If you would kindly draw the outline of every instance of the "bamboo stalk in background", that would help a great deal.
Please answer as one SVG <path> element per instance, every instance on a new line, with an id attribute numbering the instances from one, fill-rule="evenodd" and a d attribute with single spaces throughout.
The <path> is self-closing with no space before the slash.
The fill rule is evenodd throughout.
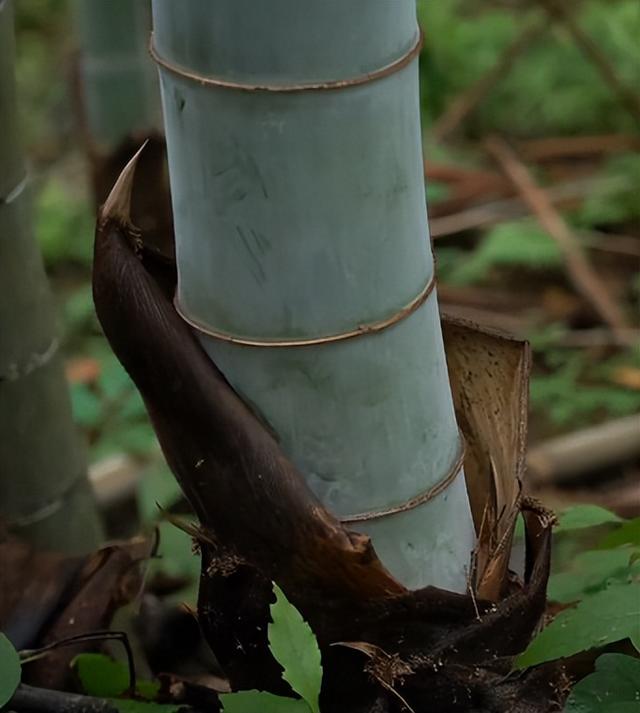
<path id="1" fill-rule="evenodd" d="M 14 72 L 13 10 L 11 0 L 0 0 L 0 190 L 0 521 L 37 544 L 59 550 L 86 551 L 95 547 L 100 541 L 100 523 L 86 476 L 86 464 L 72 419 L 70 402 L 59 351 L 59 342 L 54 329 L 55 316 L 41 257 L 30 227 L 24 160 L 20 149 Z"/>
<path id="2" fill-rule="evenodd" d="M 142 0 L 75 0 L 77 34 L 80 42 L 79 70 L 85 129 L 96 150 L 102 152 L 112 151 L 125 139 L 135 133 L 145 134 L 158 129 L 161 123 L 159 98 L 154 67 L 148 56 L 147 47 L 151 22 L 149 3 Z"/>
<path id="3" fill-rule="evenodd" d="M 153 53 L 159 63 L 175 222 L 179 283 L 177 305 L 198 331 L 205 348 L 235 388 L 258 408 L 278 433 L 285 450 L 325 504 L 338 515 L 367 514 L 351 526 L 369 534 L 383 562 L 406 586 L 433 584 L 463 592 L 475 537 L 463 475 L 456 466 L 461 447 L 449 386 L 435 291 L 425 203 L 420 132 L 417 52 L 419 37 L 414 0 L 325 0 L 273 0 L 268 3 L 239 0 L 177 2 L 154 0 Z M 403 510 L 407 503 L 443 483 L 453 471 L 445 488 L 419 506 Z M 375 332 L 326 343 L 326 335 L 364 331 L 374 323 Z M 395 507 L 402 512 L 371 518 Z"/>

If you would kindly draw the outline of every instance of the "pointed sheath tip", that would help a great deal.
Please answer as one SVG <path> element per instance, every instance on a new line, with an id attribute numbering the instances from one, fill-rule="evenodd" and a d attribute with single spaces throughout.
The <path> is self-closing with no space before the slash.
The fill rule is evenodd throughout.
<path id="1" fill-rule="evenodd" d="M 123 169 L 110 192 L 100 211 L 100 219 L 102 223 L 108 220 L 113 220 L 124 226 L 131 226 L 131 199 L 135 172 L 140 155 L 148 143 L 148 138 L 136 152 Z"/>

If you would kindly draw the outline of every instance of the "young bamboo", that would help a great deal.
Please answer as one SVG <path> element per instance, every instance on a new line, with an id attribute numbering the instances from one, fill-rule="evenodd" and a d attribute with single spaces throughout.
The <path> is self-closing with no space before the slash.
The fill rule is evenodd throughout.
<path id="1" fill-rule="evenodd" d="M 449 387 L 437 304 L 425 206 L 418 92 L 419 33 L 414 0 L 270 0 L 231 0 L 176 2 L 155 0 L 152 53 L 159 64 L 175 222 L 179 283 L 176 306 L 197 331 L 205 348 L 238 392 L 254 405 L 276 430 L 286 451 L 327 507 L 370 536 L 384 564 L 407 586 L 433 584 L 463 592 L 475 536 L 460 461 L 461 446 Z"/>
<path id="2" fill-rule="evenodd" d="M 100 527 L 85 469 L 85 462 L 72 419 L 69 397 L 54 327 L 54 311 L 41 258 L 29 224 L 24 160 L 20 149 L 14 73 L 14 46 L 12 2 L 0 0 L 0 473 L 0 521 L 37 544 L 58 550 L 87 551 L 99 543 Z"/>

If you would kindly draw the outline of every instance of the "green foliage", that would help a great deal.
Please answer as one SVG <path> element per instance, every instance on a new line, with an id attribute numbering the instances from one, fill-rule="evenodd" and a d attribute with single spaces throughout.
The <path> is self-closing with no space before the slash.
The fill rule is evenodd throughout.
<path id="1" fill-rule="evenodd" d="M 98 349 L 93 349 L 91 345 L 84 345 L 88 354 L 100 363 L 100 373 L 96 383 L 71 383 L 71 395 L 74 417 L 76 421 L 85 431 L 90 444 L 90 459 L 95 461 L 118 452 L 125 452 L 147 458 L 156 441 L 154 433 L 149 421 L 144 404 L 135 386 L 114 355 L 101 340 Z"/>
<path id="2" fill-rule="evenodd" d="M 137 491 L 138 508 L 143 523 L 153 523 L 159 518 L 159 507 L 168 510 L 181 499 L 182 493 L 176 479 L 163 461 L 156 461 L 145 470 Z"/>
<path id="3" fill-rule="evenodd" d="M 586 596 L 602 590 L 612 583 L 621 583 L 630 582 L 634 576 L 640 575 L 640 563 L 631 563 L 632 552 L 627 548 L 619 548 L 611 551 L 603 550 L 597 550 L 580 553 L 572 561 L 568 571 L 555 574 L 550 577 L 547 592 L 549 599 L 563 603 L 574 602 Z"/>
<path id="4" fill-rule="evenodd" d="M 520 220 L 501 224 L 489 230 L 478 247 L 469 256 L 458 262 L 458 266 L 447 274 L 447 280 L 453 284 L 470 284 L 479 282 L 485 279 L 494 267 L 510 267 L 515 266 L 529 270 L 555 269 L 561 266 L 563 258 L 555 241 L 532 220 Z"/>
<path id="5" fill-rule="evenodd" d="M 600 543 L 599 547 L 603 549 L 610 549 L 627 545 L 631 545 L 640 548 L 640 518 L 636 518 L 626 522 L 620 527 L 606 536 Z"/>
<path id="6" fill-rule="evenodd" d="M 71 339 L 89 333 L 98 333 L 99 329 L 92 296 L 92 289 L 90 283 L 86 283 L 69 294 L 64 300 L 62 307 L 64 331 L 67 339 Z"/>
<path id="7" fill-rule="evenodd" d="M 527 136 L 592 133 L 633 129 L 633 121 L 621 107 L 615 93 L 563 28 L 555 25 L 527 48 L 512 64 L 509 72 L 490 92 L 467 123 L 469 133 L 477 135 L 492 131 Z M 511 7 L 500 8 L 458 0 L 443 2 L 419 0 L 419 16 L 425 32 L 425 48 L 421 59 L 424 113 L 430 118 L 437 117 L 454 98 L 477 81 L 495 65 L 504 49 L 522 32 L 524 23 L 542 15 L 539 9 L 526 12 L 526 5 L 516 13 Z M 590 0 L 578 6 L 575 16 L 582 29 L 596 41 L 603 54 L 607 56 L 622 80 L 631 87 L 635 86 L 639 65 L 639 55 L 634 30 L 637 25 L 637 3 L 633 0 L 610 2 Z"/>
<path id="8" fill-rule="evenodd" d="M 2 708 L 13 696 L 21 680 L 21 668 L 19 656 L 15 649 L 7 637 L 0 631 L 0 708 Z"/>
<path id="9" fill-rule="evenodd" d="M 597 659 L 595 672 L 585 678 L 574 687 L 567 702 L 564 713 L 637 713 L 640 703 L 640 660 L 634 657 L 618 654 L 604 654 Z"/>
<path id="10" fill-rule="evenodd" d="M 640 205 L 635 188 L 640 185 L 640 155 L 634 154 L 623 154 L 609 159 L 604 171 L 604 180 L 590 192 L 581 206 L 574 214 L 574 219 L 580 226 L 600 226 L 608 224 L 620 224 L 640 218 Z M 615 182 L 617 189 L 613 191 L 608 188 L 608 181 Z"/>
<path id="11" fill-rule="evenodd" d="M 159 535 L 159 543 L 156 557 L 150 564 L 149 575 L 159 572 L 175 577 L 186 578 L 188 585 L 169 597 L 170 600 L 195 602 L 197 598 L 200 573 L 200 558 L 194 555 L 191 537 L 172 523 L 162 519 L 162 509 L 168 510 L 182 498 L 181 490 L 174 476 L 163 461 L 155 460 L 143 473 L 137 492 L 138 508 L 143 525 L 156 527 Z"/>
<path id="12" fill-rule="evenodd" d="M 319 713 L 319 700 L 322 678 L 321 654 L 315 637 L 311 629 L 294 606 L 290 604 L 278 586 L 274 584 L 276 600 L 271 606 L 272 622 L 269 626 L 268 631 L 270 650 L 283 669 L 283 677 L 303 700 L 296 700 L 274 696 L 263 692 L 253 691 L 223 695 L 220 697 L 223 703 L 225 713 L 253 713 L 259 710 L 265 713 Z"/>
<path id="13" fill-rule="evenodd" d="M 322 676 L 321 654 L 314 634 L 299 612 L 288 601 L 279 587 L 275 585 L 276 602 L 271 607 L 272 622 L 269 626 L 269 639 L 270 649 L 274 656 L 283 667 L 283 677 L 291 686 L 308 704 L 313 713 L 319 713 L 319 699 Z"/>
<path id="14" fill-rule="evenodd" d="M 129 699 L 110 699 L 110 703 L 116 707 L 120 713 L 177 713 L 184 708 L 182 705 L 170 704 L 164 704 L 152 702 L 148 702 Z"/>
<path id="15" fill-rule="evenodd" d="M 573 655 L 586 650 L 627 639 L 640 651 L 640 547 L 637 542 L 638 528 L 636 520 L 626 521 L 603 509 L 589 504 L 569 509 L 561 516 L 559 530 L 562 541 L 581 535 L 588 528 L 592 528 L 592 535 L 599 533 L 602 527 L 615 528 L 603 538 L 596 539 L 596 549 L 583 552 L 571 558 L 565 571 L 553 574 L 549 581 L 548 594 L 550 599 L 565 603 L 578 602 L 575 606 L 563 610 L 553 620 L 532 642 L 516 663 L 516 668 L 524 668 L 548 661 Z"/>
<path id="16" fill-rule="evenodd" d="M 599 506 L 590 504 L 585 504 L 571 507 L 562 512 L 558 519 L 559 521 L 555 531 L 557 533 L 586 528 L 611 523 L 620 523 L 624 521 L 614 513 Z"/>
<path id="17" fill-rule="evenodd" d="M 75 657 L 72 664 L 79 678 L 85 693 L 92 696 L 103 697 L 117 697 L 123 695 L 128 689 L 130 684 L 128 667 L 122 662 L 114 660 L 105 655 L 97 653 L 85 653 Z M 136 694 L 151 701 L 156 698 L 160 690 L 160 683 L 144 680 L 136 680 Z"/>
<path id="18" fill-rule="evenodd" d="M 301 700 L 288 699 L 265 692 L 252 690 L 229 694 L 224 694 L 220 696 L 224 707 L 224 713 L 308 713 L 309 709 L 305 701 Z"/>
<path id="19" fill-rule="evenodd" d="M 534 409 L 544 413 L 555 425 L 576 427 L 588 423 L 597 417 L 608 414 L 613 417 L 628 415 L 640 411 L 640 392 L 631 390 L 607 381 L 607 364 L 594 365 L 587 360 L 587 356 L 583 351 L 551 349 L 544 352 L 539 360 L 552 371 L 548 373 L 536 374 L 531 379 L 530 392 L 531 404 Z M 635 363 L 635 354 L 625 354 L 624 359 L 630 363 Z"/>
<path id="20" fill-rule="evenodd" d="M 585 598 L 575 607 L 562 611 L 531 643 L 524 653 L 519 656 L 516 663 L 517 668 L 525 668 L 549 661 L 573 655 L 582 651 L 629 638 L 635 647 L 640 651 L 640 584 L 636 582 L 629 584 L 616 584 Z"/>
<path id="21" fill-rule="evenodd" d="M 121 713 L 176 713 L 183 707 L 179 705 L 153 702 L 160 692 L 160 684 L 154 681 L 142 680 L 137 679 L 135 695 L 143 700 L 119 698 L 129 693 L 129 674 L 128 667 L 123 663 L 102 654 L 89 653 L 76 656 L 72 663 L 84 691 L 88 695 L 107 699 Z"/>
<path id="22" fill-rule="evenodd" d="M 63 262 L 69 262 L 87 265 L 91 263 L 93 248 L 94 219 L 86 199 L 74 192 L 59 179 L 52 178 L 45 183 L 38 196 L 35 208 L 35 233 L 47 266 L 53 267 Z"/>

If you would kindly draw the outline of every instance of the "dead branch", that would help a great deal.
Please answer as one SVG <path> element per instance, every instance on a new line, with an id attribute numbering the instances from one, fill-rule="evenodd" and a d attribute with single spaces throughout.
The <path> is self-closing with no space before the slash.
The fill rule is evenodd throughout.
<path id="1" fill-rule="evenodd" d="M 459 126 L 464 120 L 481 102 L 498 82 L 508 74 L 516 58 L 536 39 L 541 35 L 547 26 L 547 22 L 529 23 L 511 44 L 507 46 L 493 67 L 463 92 L 457 96 L 432 127 L 431 135 L 436 142 L 441 142 Z"/>
<path id="2" fill-rule="evenodd" d="M 560 484 L 569 482 L 586 473 L 627 461 L 640 455 L 640 414 L 636 414 L 551 439 L 536 446 L 529 451 L 527 461 L 530 475 L 533 481 L 538 484 L 551 483 Z"/>
<path id="3" fill-rule="evenodd" d="M 122 709 L 111 699 L 93 697 L 79 694 L 41 688 L 21 684 L 16 691 L 8 706 L 8 710 L 14 710 L 18 713 L 117 713 Z M 198 713 L 197 709 L 187 706 L 180 706 L 180 713 Z"/>
<path id="4" fill-rule="evenodd" d="M 591 61 L 601 74 L 605 82 L 617 95 L 621 103 L 636 121 L 640 121 L 640 96 L 623 82 L 617 74 L 611 62 L 600 50 L 596 43 L 582 29 L 572 15 L 565 2 L 560 3 L 553 0 L 538 0 L 550 17 L 561 22 L 572 36 L 576 44 L 587 58 Z"/>
<path id="5" fill-rule="evenodd" d="M 542 162 L 582 158 L 591 158 L 606 154 L 638 150 L 640 146 L 640 137 L 628 134 L 609 134 L 608 135 L 553 137 L 548 137 L 518 142 L 519 151 L 525 160 L 535 162 Z"/>
<path id="6" fill-rule="evenodd" d="M 438 238 L 474 229 L 490 226 L 506 220 L 518 219 L 529 214 L 528 206 L 519 198 L 495 201 L 461 211 L 452 215 L 435 218 L 429 221 L 431 238 Z M 546 193 L 551 204 L 558 206 L 571 204 L 584 198 L 595 190 L 611 193 L 615 192 L 626 186 L 625 182 L 616 177 L 606 178 L 585 178 L 552 186 Z"/>
<path id="7" fill-rule="evenodd" d="M 545 191 L 539 187 L 529 170 L 520 160 L 512 149 L 502 140 L 493 136 L 485 142 L 487 149 L 517 188 L 522 198 L 536 216 L 541 225 L 558 244 L 563 254 L 568 274 L 576 289 L 593 307 L 603 320 L 621 339 L 625 338 L 629 325 L 624 315 L 586 258 L 579 242 L 565 221 L 549 199 Z"/>

